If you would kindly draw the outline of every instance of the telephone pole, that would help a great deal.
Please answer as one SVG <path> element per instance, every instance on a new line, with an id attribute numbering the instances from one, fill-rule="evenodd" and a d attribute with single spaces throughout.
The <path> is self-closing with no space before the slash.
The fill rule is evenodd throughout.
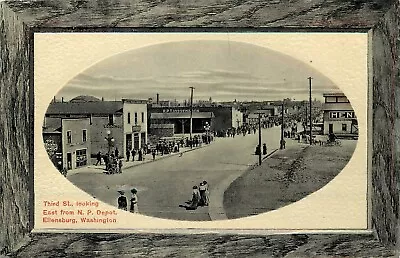
<path id="1" fill-rule="evenodd" d="M 194 87 L 190 86 L 192 87 L 188 87 L 191 89 L 190 102 L 190 141 L 191 149 L 193 145 L 192 138 L 193 121 L 193 95 Z"/>
<path id="2" fill-rule="evenodd" d="M 310 108 L 309 106 L 310 111 L 309 109 L 310 115 L 310 145 L 312 145 L 312 94 L 311 96 L 312 92 L 312 79 L 313 79 L 312 77 L 308 77 L 309 83 L 309 100 L 310 104 L 309 102 Z"/>
<path id="3" fill-rule="evenodd" d="M 262 153 L 261 149 L 262 145 L 261 141 L 262 143 L 261 127 L 261 114 L 264 114 L 260 112 L 254 114 L 258 114 L 258 121 L 259 133 L 258 137 L 259 143 L 258 148 L 255 149 L 259 151 L 258 155 L 259 165 L 261 165 L 262 161 Z"/>
<path id="4" fill-rule="evenodd" d="M 284 100 L 282 100 L 282 104 L 281 109 L 282 109 L 281 116 L 281 134 L 280 147 L 281 151 L 283 149 L 284 135 Z"/>

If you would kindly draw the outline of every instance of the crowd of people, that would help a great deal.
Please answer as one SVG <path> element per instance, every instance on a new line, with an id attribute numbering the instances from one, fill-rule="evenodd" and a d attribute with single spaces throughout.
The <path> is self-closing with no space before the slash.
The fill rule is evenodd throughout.
<path id="1" fill-rule="evenodd" d="M 116 150 L 110 153 L 107 153 L 103 155 L 100 151 L 96 154 L 96 159 L 97 161 L 95 165 L 102 165 L 102 160 L 104 161 L 105 169 L 105 173 L 108 174 L 122 173 L 122 168 L 123 164 L 122 160 L 119 156 L 119 153 L 117 148 Z"/>

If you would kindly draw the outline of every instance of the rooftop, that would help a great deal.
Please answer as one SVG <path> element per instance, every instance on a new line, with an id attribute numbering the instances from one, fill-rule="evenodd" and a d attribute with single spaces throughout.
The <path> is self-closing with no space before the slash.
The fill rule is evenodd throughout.
<path id="1" fill-rule="evenodd" d="M 123 103 L 127 102 L 125 103 L 136 104 L 146 104 L 150 101 L 146 100 L 132 99 L 122 99 L 122 100 Z"/>
<path id="2" fill-rule="evenodd" d="M 50 104 L 46 112 L 46 115 L 72 114 L 80 114 L 84 115 L 97 114 L 109 114 L 122 113 L 123 106 L 122 101 L 98 101 L 96 102 L 54 102 Z"/>

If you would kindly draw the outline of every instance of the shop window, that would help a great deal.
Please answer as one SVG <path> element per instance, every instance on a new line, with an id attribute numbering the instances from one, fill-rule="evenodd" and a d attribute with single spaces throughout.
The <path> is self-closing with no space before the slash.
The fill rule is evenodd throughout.
<path id="1" fill-rule="evenodd" d="M 80 167 L 88 165 L 87 164 L 87 156 L 86 149 L 80 149 L 82 150 L 77 150 L 76 153 L 76 167 Z"/>
<path id="2" fill-rule="evenodd" d="M 70 144 L 72 143 L 72 132 L 71 131 L 67 131 L 67 143 Z"/>
<path id="3" fill-rule="evenodd" d="M 349 103 L 349 99 L 348 101 L 347 97 L 338 97 L 337 100 L 338 103 Z"/>
<path id="4" fill-rule="evenodd" d="M 138 121 L 138 116 L 137 112 L 135 112 L 134 119 L 135 125 L 137 125 Z"/>
<path id="5" fill-rule="evenodd" d="M 336 103 L 337 101 L 336 97 L 332 96 L 333 97 L 325 97 L 325 103 Z"/>

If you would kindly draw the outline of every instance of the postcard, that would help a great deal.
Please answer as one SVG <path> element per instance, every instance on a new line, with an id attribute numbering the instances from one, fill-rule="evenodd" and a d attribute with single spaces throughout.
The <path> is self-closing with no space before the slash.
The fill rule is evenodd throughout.
<path id="1" fill-rule="evenodd" d="M 369 226 L 368 139 L 368 33 L 221 32 L 183 33 L 172 32 L 94 33 L 34 33 L 35 146 L 34 169 L 35 204 L 35 231 L 134 232 L 186 232 L 190 230 L 205 232 L 220 232 L 227 230 L 258 232 L 324 232 L 368 230 Z"/>

